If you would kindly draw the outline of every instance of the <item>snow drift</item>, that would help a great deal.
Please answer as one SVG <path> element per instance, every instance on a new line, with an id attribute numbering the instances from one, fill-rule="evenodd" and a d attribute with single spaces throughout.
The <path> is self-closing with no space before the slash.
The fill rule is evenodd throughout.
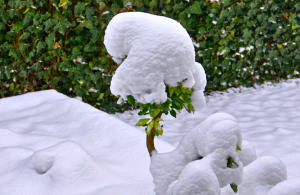
<path id="1" fill-rule="evenodd" d="M 143 103 L 161 103 L 167 100 L 167 95 L 165 91 L 165 85 L 175 86 L 180 82 L 184 81 L 183 86 L 195 89 L 192 98 L 194 107 L 198 109 L 202 107 L 205 101 L 203 93 L 206 83 L 206 79 L 204 70 L 200 63 L 195 62 L 195 53 L 193 43 L 186 30 L 175 20 L 165 17 L 139 12 L 128 12 L 116 15 L 109 23 L 105 32 L 104 43 L 107 50 L 115 62 L 121 64 L 116 71 L 111 82 L 111 92 L 115 95 L 120 95 L 125 101 L 128 95 L 134 96 L 137 101 Z"/>
<path id="2" fill-rule="evenodd" d="M 159 154 L 155 154 L 151 159 L 151 172 L 154 178 L 154 182 L 156 187 L 155 191 L 158 195 L 175 194 L 199 194 L 216 195 L 220 193 L 220 188 L 232 183 L 241 184 L 243 165 L 239 157 L 238 151 L 236 150 L 237 146 L 241 147 L 241 141 L 242 141 L 239 128 L 237 122 L 234 117 L 225 113 L 218 113 L 210 116 L 186 135 L 175 150 L 169 153 Z M 232 157 L 237 166 L 234 168 L 230 168 L 226 167 L 228 157 Z"/>
<path id="3" fill-rule="evenodd" d="M 64 194 L 71 195 L 118 195 L 123 194 L 130 195 L 153 194 L 153 185 L 151 175 L 149 171 L 150 161 L 145 144 L 145 135 L 127 124 L 78 100 L 67 97 L 53 90 L 49 90 L 8 98 L 0 99 L 0 195 L 60 195 Z M 157 142 L 163 148 L 173 148 L 164 142 Z"/>
<path id="4" fill-rule="evenodd" d="M 65 195 L 154 195 L 153 179 L 149 171 L 150 159 L 145 144 L 145 134 L 111 116 L 75 99 L 69 98 L 53 90 L 36 92 L 14 97 L 0 99 L 0 194 L 11 195 Z M 255 150 L 246 142 L 241 145 L 242 151 L 236 154 L 233 148 L 236 144 L 241 144 L 241 140 L 236 120 L 228 114 L 215 114 L 197 126 L 194 131 L 189 132 L 174 151 L 174 147 L 162 141 L 155 140 L 161 154 L 157 154 L 152 160 L 151 171 L 158 172 L 154 182 L 170 194 L 188 194 L 199 195 L 201 191 L 207 194 L 220 194 L 220 187 L 232 182 L 240 183 L 240 169 L 230 170 L 225 166 L 220 168 L 220 162 L 213 159 L 222 159 L 222 153 L 229 154 L 241 165 L 247 165 L 244 169 L 243 179 L 239 187 L 240 191 L 236 194 L 227 186 L 221 190 L 221 195 L 298 195 L 300 190 L 299 179 L 286 179 L 286 169 L 282 162 L 272 157 L 256 158 Z M 159 181 L 167 186 L 162 186 Z M 200 159 L 200 155 L 205 158 Z"/>

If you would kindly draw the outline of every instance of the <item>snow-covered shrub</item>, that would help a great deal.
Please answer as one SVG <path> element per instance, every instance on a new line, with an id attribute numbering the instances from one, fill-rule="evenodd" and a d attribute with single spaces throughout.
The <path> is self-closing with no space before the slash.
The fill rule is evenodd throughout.
<path id="1" fill-rule="evenodd" d="M 155 185 L 155 191 L 157 195 L 221 195 L 229 195 L 235 193 L 242 195 L 260 195 L 270 193 L 272 195 L 277 193 L 273 189 L 282 188 L 279 186 L 288 186 L 297 182 L 293 181 L 281 183 L 286 179 L 286 169 L 279 159 L 271 157 L 257 158 L 255 150 L 247 144 L 242 145 L 242 140 L 238 124 L 235 118 L 229 114 L 219 113 L 210 116 L 196 128 L 186 134 L 176 149 L 167 153 L 159 153 L 155 150 L 154 137 L 163 134 L 163 127 L 161 123 L 162 114 L 170 114 L 176 118 L 176 112 L 184 108 L 189 112 L 199 109 L 205 104 L 203 93 L 206 83 L 205 73 L 201 65 L 195 61 L 195 53 L 191 39 L 183 27 L 177 22 L 168 18 L 139 12 L 117 14 L 109 24 L 106 30 L 104 43 L 113 60 L 120 65 L 112 79 L 111 90 L 114 95 L 119 96 L 121 100 L 127 100 L 129 104 L 138 106 L 140 110 L 139 114 L 144 115 L 149 114 L 151 118 L 143 118 L 138 121 L 137 126 L 144 126 L 147 134 L 147 146 L 151 159 L 150 169 Z M 244 172 L 243 171 L 245 165 L 247 165 Z M 293 193 L 299 189 L 295 188 Z"/>
<path id="2" fill-rule="evenodd" d="M 200 63 L 195 62 L 195 53 L 192 41 L 185 29 L 176 21 L 166 17 L 139 12 L 128 12 L 116 15 L 109 23 L 106 29 L 104 43 L 109 53 L 115 62 L 120 64 L 113 77 L 111 83 L 111 92 L 122 100 L 127 100 L 130 104 L 139 106 L 141 110 L 140 115 L 149 114 L 151 118 L 141 119 L 137 125 L 146 127 L 147 137 L 147 146 L 150 156 L 155 149 L 154 144 L 154 136 L 162 135 L 161 115 L 169 113 L 176 118 L 176 110 L 182 110 L 184 107 L 188 112 L 192 112 L 196 109 L 200 109 L 205 103 L 203 92 L 206 84 L 206 79 L 204 70 Z"/>
<path id="3" fill-rule="evenodd" d="M 151 159 L 151 165 L 150 169 L 154 179 L 156 195 L 184 195 L 189 194 L 194 195 L 198 194 L 209 195 L 216 195 L 220 194 L 220 189 L 226 185 L 231 184 L 231 188 L 237 192 L 237 184 L 241 183 L 243 168 L 243 163 L 240 159 L 241 153 L 242 141 L 239 127 L 235 118 L 228 114 L 222 113 L 218 113 L 210 116 L 195 129 L 187 133 L 175 150 L 171 152 L 162 154 L 154 153 Z"/>
<path id="4" fill-rule="evenodd" d="M 165 102 L 167 99 L 166 85 L 171 86 L 177 86 L 180 81 L 184 87 L 194 89 L 195 93 L 199 93 L 197 101 L 203 101 L 203 91 L 206 83 L 204 70 L 200 64 L 195 62 L 195 53 L 192 41 L 185 29 L 176 21 L 166 17 L 139 12 L 129 12 L 116 15 L 109 23 L 105 32 L 104 43 L 109 53 L 115 62 L 121 64 L 116 71 L 111 82 L 111 92 L 115 95 L 120 95 L 122 99 L 127 100 L 127 96 L 132 95 L 138 102 L 146 104 L 149 103 L 155 103 L 159 104 Z"/>
<path id="5" fill-rule="evenodd" d="M 221 192 L 222 195 L 296 195 L 300 194 L 300 178 L 287 179 L 287 171 L 285 166 L 282 161 L 274 157 L 270 156 L 265 156 L 263 157 L 259 157 L 248 164 L 244 164 L 244 168 L 242 181 L 240 185 L 239 184 L 239 189 L 237 193 L 233 193 L 231 189 L 228 187 L 223 188 Z M 249 147 L 244 155 L 249 155 L 249 149 Z"/>
<path id="6" fill-rule="evenodd" d="M 173 194 L 201 194 L 214 195 L 220 193 L 220 187 L 230 184 L 233 190 L 237 191 L 237 184 L 241 182 L 241 175 L 243 166 L 239 159 L 238 153 L 241 146 L 241 138 L 238 126 L 234 118 L 226 114 L 217 114 L 210 117 L 198 128 L 188 134 L 182 141 L 178 148 L 171 153 L 159 154 L 155 151 L 154 136 L 162 135 L 161 115 L 170 113 L 176 118 L 176 110 L 181 111 L 184 107 L 189 113 L 202 107 L 205 103 L 203 93 L 206 82 L 205 74 L 201 65 L 195 61 L 195 55 L 192 42 L 184 28 L 174 20 L 160 16 L 136 12 L 118 14 L 112 19 L 107 28 L 104 42 L 108 51 L 116 62 L 121 64 L 112 79 L 111 92 L 133 105 L 138 105 L 141 110 L 139 114 L 149 114 L 151 118 L 140 119 L 137 125 L 146 127 L 147 137 L 147 147 L 152 160 L 150 169 L 154 178 L 155 190 L 158 195 Z"/>

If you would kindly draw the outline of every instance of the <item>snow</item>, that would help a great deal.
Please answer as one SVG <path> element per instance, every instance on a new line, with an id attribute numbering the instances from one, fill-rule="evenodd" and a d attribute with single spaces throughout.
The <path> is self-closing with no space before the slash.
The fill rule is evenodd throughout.
<path id="1" fill-rule="evenodd" d="M 74 195 L 123 195 L 154 195 L 154 188 L 153 179 L 150 173 L 150 159 L 145 144 L 145 131 L 129 125 L 115 118 L 120 118 L 131 124 L 135 124 L 138 116 L 135 111 L 111 116 L 92 107 L 76 99 L 69 98 L 53 90 L 49 90 L 13 97 L 0 99 L 0 194 L 11 195 L 41 195 L 59 195 L 63 194 Z M 299 195 L 300 182 L 299 163 L 300 158 L 299 145 L 299 126 L 300 79 L 294 79 L 275 85 L 268 84 L 260 87 L 247 89 L 232 89 L 227 92 L 219 92 L 207 97 L 208 103 L 204 110 L 193 115 L 183 112 L 175 119 L 165 116 L 165 134 L 155 141 L 159 152 L 156 156 L 161 159 L 172 154 L 181 168 L 169 174 L 175 174 L 170 182 L 167 193 L 177 195 L 199 193 L 200 186 L 206 194 L 218 194 L 220 190 L 215 188 L 222 183 L 227 186 L 221 189 L 221 195 L 230 195 L 234 194 L 227 183 L 235 180 L 220 180 L 226 173 L 226 169 L 218 169 L 220 161 L 215 159 L 220 159 L 223 152 L 217 153 L 219 144 L 210 144 L 224 140 L 236 140 L 223 143 L 224 148 L 229 148 L 232 152 L 232 145 L 241 144 L 242 151 L 236 156 L 231 153 L 234 158 L 239 158 L 244 167 L 243 181 L 239 185 L 238 195 Z M 207 118 L 207 116 L 220 111 L 227 112 L 235 117 L 225 114 L 220 114 Z M 231 131 L 221 131 L 232 125 Z M 166 166 L 168 161 L 163 160 L 161 166 Z M 238 132 L 242 132 L 243 140 L 240 144 L 241 139 Z M 205 139 L 214 139 L 211 143 Z M 182 144 L 178 144 L 183 137 Z M 187 147 L 188 151 L 182 152 Z M 204 158 L 200 159 L 200 153 Z M 214 120 L 221 121 L 219 124 Z M 195 186 L 196 181 L 199 185 Z"/>
<path id="2" fill-rule="evenodd" d="M 274 85 L 270 83 L 254 88 L 249 88 L 231 89 L 226 92 L 218 92 L 207 97 L 207 105 L 205 109 L 192 115 L 184 112 L 178 115 L 176 119 L 168 116 L 164 118 L 164 135 L 158 139 L 163 140 L 177 147 L 182 147 L 181 136 L 194 136 L 193 131 L 207 116 L 220 111 L 229 113 L 236 117 L 244 139 L 242 146 L 242 152 L 240 158 L 244 165 L 244 172 L 243 181 L 239 186 L 239 191 L 236 195 L 265 195 L 280 194 L 279 192 L 287 191 L 286 194 L 296 194 L 299 192 L 300 172 L 299 159 L 300 161 L 300 149 L 299 145 L 300 135 L 299 131 L 300 121 L 300 79 L 294 79 Z M 139 117 L 134 110 L 126 113 L 115 115 L 130 124 L 134 125 L 134 121 L 137 121 Z M 235 194 L 228 186 L 222 189 L 222 195 Z M 212 183 L 214 180 L 212 174 L 207 173 Z M 194 150 L 193 147 L 189 147 L 188 154 Z M 167 153 L 160 155 L 168 159 Z M 187 174 L 182 174 L 185 179 Z M 192 166 L 197 170 L 196 165 Z M 174 188 L 173 184 L 169 188 Z M 216 192 L 206 192 L 209 194 Z M 174 178 L 178 177 L 175 174 Z M 163 162 L 169 160 L 162 160 Z M 285 190 L 284 188 L 290 188 Z"/>
<path id="3" fill-rule="evenodd" d="M 268 192 L 268 195 L 299 195 L 300 193 L 300 180 L 298 179 L 289 179 L 291 180 L 286 180 L 278 184 L 274 187 Z"/>
<path id="4" fill-rule="evenodd" d="M 167 194 L 178 195 L 194 194 L 205 195 L 218 195 L 220 190 L 218 180 L 215 174 L 209 165 L 209 160 L 208 162 L 207 159 L 199 161 L 194 161 L 186 165 L 176 181 L 172 183 L 167 192 Z"/>
<path id="5" fill-rule="evenodd" d="M 242 175 L 242 165 L 239 159 L 239 155 L 236 149 L 238 145 L 241 146 L 241 137 L 239 128 L 237 122 L 232 116 L 225 113 L 218 113 L 208 117 L 207 119 L 184 136 L 177 148 L 171 152 L 154 154 L 151 159 L 151 164 L 150 169 L 153 176 L 156 188 L 155 190 L 157 195 L 166 195 L 168 190 L 172 194 L 176 193 L 180 188 L 180 194 L 193 194 L 199 191 L 211 191 L 211 186 L 207 186 L 208 189 L 204 188 L 206 183 L 214 183 L 215 177 L 217 180 L 217 189 L 231 183 L 240 183 Z M 227 163 L 227 159 L 230 155 L 237 164 L 241 165 L 234 169 L 226 167 Z M 210 176 L 204 179 L 203 181 L 201 173 Z M 194 172 L 190 167 L 192 167 L 199 171 Z M 186 181 L 187 175 L 191 178 Z M 199 182 L 204 182 L 202 187 Z M 188 181 L 195 181 L 191 183 L 187 182 Z M 191 186 L 187 188 L 190 184 L 195 186 Z M 209 178 L 212 178 L 211 182 Z"/>
<path id="6" fill-rule="evenodd" d="M 59 195 L 63 194 L 74 195 L 97 195 L 106 194 L 115 195 L 126 194 L 130 195 L 153 194 L 153 185 L 151 175 L 149 171 L 150 161 L 145 144 L 145 134 L 119 120 L 76 99 L 69 98 L 53 90 L 39 92 L 31 93 L 24 95 L 1 99 L 0 100 L 0 194 L 11 195 Z M 167 149 L 173 148 L 160 140 L 157 144 Z"/>
<path id="7" fill-rule="evenodd" d="M 204 103 L 203 91 L 205 87 L 206 83 L 205 73 L 203 68 L 199 63 L 195 62 L 195 53 L 193 43 L 186 30 L 175 20 L 162 16 L 158 16 L 141 12 L 127 12 L 118 14 L 110 21 L 105 32 L 104 43 L 108 52 L 116 63 L 120 64 L 113 77 L 111 83 L 111 91 L 115 96 L 119 95 L 122 99 L 126 100 L 128 95 L 132 95 L 138 102 L 145 103 L 161 103 L 167 101 L 167 95 L 165 91 L 166 85 L 175 86 L 184 81 L 183 86 L 195 89 L 192 102 L 196 109 L 199 109 Z"/>
<path id="8" fill-rule="evenodd" d="M 239 185 L 239 189 L 238 193 L 234 193 L 228 187 L 223 189 L 222 195 L 235 195 L 233 194 L 240 195 L 260 195 L 267 194 L 270 189 L 277 184 L 286 179 L 287 175 L 285 166 L 279 159 L 272 157 L 266 156 L 257 159 L 244 168 L 243 183 Z"/>

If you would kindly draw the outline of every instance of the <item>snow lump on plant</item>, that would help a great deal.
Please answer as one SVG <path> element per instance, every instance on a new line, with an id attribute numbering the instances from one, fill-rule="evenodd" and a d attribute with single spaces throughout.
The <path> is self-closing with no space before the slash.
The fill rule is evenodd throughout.
<path id="1" fill-rule="evenodd" d="M 122 99 L 126 100 L 128 95 L 132 95 L 139 103 L 162 103 L 167 100 L 166 85 L 175 86 L 180 82 L 184 81 L 182 86 L 194 89 L 192 100 L 195 109 L 202 107 L 205 102 L 203 93 L 206 83 L 206 79 L 204 70 L 200 63 L 195 62 L 195 53 L 193 43 L 186 30 L 176 21 L 167 17 L 159 16 L 141 12 L 129 12 L 116 15 L 109 23 L 105 32 L 104 43 L 107 50 L 115 62 L 120 64 L 113 77 L 111 83 L 111 92 L 115 95 L 119 95 Z"/>

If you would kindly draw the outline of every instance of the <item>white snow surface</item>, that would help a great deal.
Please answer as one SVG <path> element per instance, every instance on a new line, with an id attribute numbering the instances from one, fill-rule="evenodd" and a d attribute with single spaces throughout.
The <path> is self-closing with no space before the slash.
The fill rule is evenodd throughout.
<path id="1" fill-rule="evenodd" d="M 236 120 L 232 116 L 225 113 L 218 113 L 208 117 L 207 119 L 184 136 L 177 148 L 171 152 L 167 153 L 157 153 L 152 156 L 150 169 L 153 176 L 156 188 L 155 189 L 157 195 L 169 195 L 200 194 L 215 195 L 219 194 L 220 188 L 232 183 L 240 184 L 242 177 L 243 165 L 239 157 L 239 152 L 236 150 L 237 146 L 241 147 L 241 137 L 239 127 Z M 229 156 L 233 158 L 238 167 L 234 168 L 227 168 L 227 159 Z"/>
<path id="2" fill-rule="evenodd" d="M 116 119 L 118 117 L 130 124 L 135 124 L 138 117 L 135 111 L 111 116 L 75 99 L 67 97 L 53 90 L 36 92 L 14 97 L 0 99 L 0 194 L 7 195 L 108 195 L 154 195 L 154 188 L 153 179 L 150 173 L 150 160 L 145 145 L 145 133 L 143 129 L 138 129 Z M 300 118 L 300 79 L 294 79 L 274 85 L 265 85 L 257 88 L 241 89 L 242 93 L 237 89 L 232 89 L 227 92 L 217 93 L 207 97 L 208 103 L 206 109 L 193 115 L 182 112 L 176 119 L 165 117 L 165 135 L 155 141 L 158 149 L 157 159 L 174 155 L 181 169 L 172 173 L 177 175 L 169 182 L 167 194 L 182 195 L 188 194 L 209 195 L 231 195 L 235 194 L 226 184 L 231 181 L 220 180 L 214 165 L 221 162 L 213 160 L 215 155 L 222 155 L 217 152 L 219 144 L 205 144 L 205 137 L 217 139 L 211 143 L 218 143 L 223 135 L 230 135 L 225 137 L 236 140 L 222 146 L 230 148 L 237 143 L 241 144 L 242 151 L 239 155 L 231 154 L 244 165 L 243 181 L 239 185 L 239 192 L 235 195 L 298 195 L 300 191 L 300 174 L 299 170 L 300 150 L 299 144 L 300 136 L 299 126 Z M 222 131 L 227 125 L 222 126 L 225 119 L 233 127 L 229 134 Z M 208 116 L 217 112 L 227 112 L 234 116 L 223 114 Z M 220 190 L 215 188 L 223 182 L 226 186 Z M 206 136 L 214 132 L 219 132 L 218 136 Z M 175 155 L 187 148 L 183 155 Z M 239 133 L 241 132 L 243 139 L 242 144 Z M 168 165 L 168 159 L 161 162 Z M 204 158 L 198 160 L 200 153 Z M 204 133 L 203 139 L 198 132 Z M 211 121 L 223 121 L 219 124 Z M 219 169 L 221 175 L 223 170 Z"/>
<path id="3" fill-rule="evenodd" d="M 149 171 L 150 161 L 145 144 L 145 134 L 119 120 L 76 99 L 72 99 L 53 90 L 31 93 L 24 95 L 1 99 L 0 100 L 0 195 L 114 195 L 144 195 L 153 194 L 153 185 L 151 175 Z M 163 142 L 157 142 L 167 149 L 172 147 Z"/>
<path id="4" fill-rule="evenodd" d="M 115 95 L 119 95 L 122 99 L 126 100 L 128 95 L 134 96 L 137 101 L 143 103 L 161 103 L 167 101 L 167 95 L 165 91 L 166 85 L 175 86 L 180 82 L 184 81 L 183 86 L 194 89 L 192 100 L 193 105 L 197 109 L 202 108 L 205 103 L 205 99 L 203 93 L 206 83 L 206 78 L 204 70 L 201 64 L 195 62 L 195 53 L 193 43 L 187 32 L 180 23 L 172 19 L 166 17 L 140 12 L 127 12 L 118 14 L 110 21 L 105 32 L 104 43 L 108 52 L 116 63 L 120 64 L 113 77 L 111 83 L 111 92 Z"/>
<path id="5" fill-rule="evenodd" d="M 269 83 L 253 88 L 233 88 L 223 92 L 216 92 L 206 97 L 207 104 L 205 108 L 198 112 L 191 114 L 184 112 L 178 114 L 176 119 L 170 116 L 164 116 L 164 135 L 158 138 L 167 142 L 175 146 L 180 142 L 182 136 L 196 127 L 210 115 L 219 112 L 223 112 L 231 114 L 237 119 L 243 139 L 255 147 L 258 156 L 273 156 L 282 160 L 287 167 L 288 177 L 300 177 L 300 121 L 300 79 L 292 79 L 276 84 Z M 142 117 L 137 115 L 137 111 L 129 111 L 125 113 L 115 115 L 120 119 L 133 126 L 135 125 L 137 120 Z M 142 132 L 145 129 L 140 128 Z"/>
<path id="6" fill-rule="evenodd" d="M 217 92 L 207 97 L 207 105 L 205 109 L 192 115 L 184 112 L 178 115 L 176 119 L 168 116 L 164 118 L 164 135 L 158 138 L 178 147 L 181 147 L 180 141 L 184 135 L 192 135 L 195 128 L 208 116 L 217 112 L 226 112 L 236 117 L 244 140 L 242 146 L 242 154 L 239 156 L 244 165 L 243 181 L 239 186 L 239 190 L 236 194 L 227 186 L 221 190 L 221 195 L 275 195 L 284 194 L 296 195 L 300 190 L 300 166 L 299 162 L 300 158 L 300 103 L 300 79 L 294 79 L 275 84 L 267 83 L 261 86 L 256 86 L 256 88 L 247 88 L 231 89 L 225 92 Z M 138 116 L 136 111 L 130 111 L 126 113 L 115 115 L 130 124 L 134 125 L 140 116 Z M 208 171 L 207 175 L 213 181 L 212 175 Z M 212 191 L 206 193 L 211 194 L 217 193 Z M 196 171 L 199 169 L 193 165 Z"/>

